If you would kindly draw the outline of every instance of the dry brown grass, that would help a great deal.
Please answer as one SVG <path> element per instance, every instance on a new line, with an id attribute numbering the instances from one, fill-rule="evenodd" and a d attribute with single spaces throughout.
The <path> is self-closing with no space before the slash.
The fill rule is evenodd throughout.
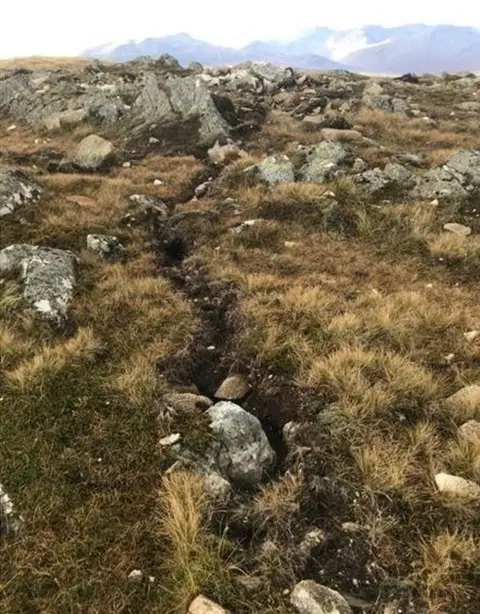
<path id="1" fill-rule="evenodd" d="M 175 471 L 163 479 L 159 503 L 159 523 L 158 534 L 163 543 L 167 546 L 161 582 L 166 593 L 169 612 L 184 613 L 195 596 L 201 592 L 211 593 L 222 589 L 222 585 L 228 584 L 229 567 L 227 562 L 228 552 L 227 543 L 210 533 L 209 528 L 212 511 L 205 495 L 202 478 L 183 471 Z"/>
<path id="2" fill-rule="evenodd" d="M 28 57 L 7 59 L 0 60 L 0 69 L 8 70 L 17 69 L 37 70 L 68 69 L 75 69 L 82 68 L 91 63 L 91 60 L 87 58 L 75 57 L 64 57 L 32 56 Z"/>

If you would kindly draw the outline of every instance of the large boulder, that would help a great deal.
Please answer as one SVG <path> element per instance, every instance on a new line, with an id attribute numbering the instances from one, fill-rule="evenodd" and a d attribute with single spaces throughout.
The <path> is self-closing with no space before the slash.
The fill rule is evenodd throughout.
<path id="1" fill-rule="evenodd" d="M 276 455 L 269 442 L 259 420 L 239 406 L 231 402 L 223 401 L 214 405 L 205 411 L 209 426 L 210 435 L 203 450 L 194 449 L 181 441 L 181 434 L 175 434 L 169 438 L 162 438 L 161 445 L 173 459 L 186 464 L 205 476 L 215 474 L 241 485 L 254 486 L 261 482 L 264 476 L 273 469 L 276 461 Z"/>
<path id="2" fill-rule="evenodd" d="M 0 251 L 0 275 L 19 275 L 23 281 L 23 297 L 27 304 L 31 307 L 44 319 L 54 324 L 60 325 L 66 322 L 73 297 L 75 282 L 75 255 L 68 251 L 21 244 L 15 244 Z"/>
<path id="3" fill-rule="evenodd" d="M 295 83 L 295 74 L 291 68 L 283 68 L 275 65 L 269 62 L 264 61 L 262 62 L 252 62 L 250 68 L 251 73 L 265 82 L 271 87 L 276 88 L 292 85 Z"/>
<path id="4" fill-rule="evenodd" d="M 18 207 L 36 202 L 40 199 L 43 190 L 39 184 L 26 174 L 18 170 L 0 169 L 0 217 L 13 213 Z"/>
<path id="5" fill-rule="evenodd" d="M 413 196 L 423 199 L 429 200 L 438 198 L 448 200 L 463 200 L 468 197 L 468 193 L 459 180 L 456 178 L 444 168 L 435 168 L 427 171 L 418 182 L 413 192 Z"/>
<path id="6" fill-rule="evenodd" d="M 317 182 L 321 183 L 334 178 L 342 166 L 353 162 L 353 156 L 345 149 L 341 143 L 334 141 L 323 141 L 308 152 L 306 162 L 300 170 L 300 175 L 303 181 L 308 182 Z"/>
<path id="7" fill-rule="evenodd" d="M 79 145 L 72 159 L 74 165 L 82 170 L 91 171 L 98 171 L 105 167 L 111 162 L 113 157 L 114 147 L 111 142 L 96 135 L 92 134 L 82 140 Z"/>
<path id="8" fill-rule="evenodd" d="M 379 194 L 388 191 L 392 191 L 404 192 L 412 188 L 416 185 L 418 180 L 416 176 L 405 167 L 397 163 L 388 163 L 385 167 L 383 171 L 378 168 L 368 170 L 360 174 L 357 179 L 361 183 L 362 183 L 367 191 L 372 194 Z"/>
<path id="9" fill-rule="evenodd" d="M 336 591 L 310 580 L 306 580 L 298 583 L 294 588 L 291 595 L 291 602 L 299 614 L 352 614 L 352 610 L 346 600 Z"/>
<path id="10" fill-rule="evenodd" d="M 248 484 L 253 486 L 259 483 L 267 472 L 272 469 L 275 463 L 276 456 L 267 438 L 259 420 L 239 406 L 231 402 L 223 401 L 216 404 L 206 412 L 210 419 L 210 429 L 215 439 L 211 444 L 207 455 L 214 459 L 220 473 L 234 481 Z"/>
<path id="11" fill-rule="evenodd" d="M 198 127 L 199 145 L 212 145 L 219 139 L 227 138 L 229 131 L 229 125 L 219 112 L 204 80 L 195 75 L 182 78 L 173 78 L 160 83 L 155 74 L 148 74 L 143 90 L 134 103 L 134 112 L 147 124 L 181 122 L 188 119 L 198 119 Z"/>
<path id="12" fill-rule="evenodd" d="M 472 186 L 477 189 L 480 188 L 480 150 L 463 150 L 454 154 L 449 158 L 444 166 L 444 169 L 458 179 L 462 184 Z"/>
<path id="13" fill-rule="evenodd" d="M 23 523 L 21 516 L 19 515 L 14 506 L 11 499 L 0 482 L 0 537 L 18 534 L 17 533 L 21 530 Z"/>

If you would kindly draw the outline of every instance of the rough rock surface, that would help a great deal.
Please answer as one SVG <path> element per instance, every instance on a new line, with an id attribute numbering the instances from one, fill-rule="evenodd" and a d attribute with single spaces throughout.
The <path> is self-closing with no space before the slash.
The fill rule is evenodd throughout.
<path id="1" fill-rule="evenodd" d="M 267 158 L 260 163 L 246 170 L 246 172 L 256 172 L 261 180 L 271 185 L 282 183 L 293 183 L 295 180 L 293 165 L 286 155 L 275 155 Z"/>
<path id="2" fill-rule="evenodd" d="M 472 385 L 466 386 L 451 395 L 447 400 L 448 405 L 456 409 L 480 409 L 480 385 Z"/>
<path id="3" fill-rule="evenodd" d="M 337 592 L 327 587 L 309 580 L 305 580 L 297 584 L 293 590 L 291 596 L 291 602 L 299 614 L 352 614 L 352 610 L 346 600 Z"/>
<path id="4" fill-rule="evenodd" d="M 23 295 L 26 302 L 31 307 L 44 319 L 56 324 L 63 324 L 66 320 L 73 297 L 75 282 L 75 256 L 69 251 L 41 247 L 29 245 L 15 244 L 0 251 L 0 275 L 6 275 L 19 274 L 23 282 Z"/>
<path id="5" fill-rule="evenodd" d="M 435 480 L 438 490 L 442 493 L 448 496 L 457 497 L 473 500 L 480 499 L 480 485 L 470 480 L 457 476 L 444 473 L 440 473 L 435 476 Z"/>
<path id="6" fill-rule="evenodd" d="M 208 398 L 201 395 L 190 393 L 169 393 L 164 396 L 163 401 L 168 410 L 175 414 L 187 414 L 198 413 L 207 409 L 212 406 L 212 401 Z"/>
<path id="7" fill-rule="evenodd" d="M 276 459 L 276 455 L 270 445 L 259 420 L 234 403 L 221 401 L 206 411 L 210 419 L 210 429 L 216 440 L 212 443 L 207 455 L 215 461 L 220 473 L 235 481 L 254 485 L 260 482 L 266 473 L 272 469 Z"/>
<path id="8" fill-rule="evenodd" d="M 13 213 L 19 207 L 36 202 L 40 199 L 43 191 L 39 184 L 26 174 L 18 170 L 0 169 L 0 217 Z"/>
<path id="9" fill-rule="evenodd" d="M 243 399 L 248 394 L 250 387 L 246 378 L 241 375 L 231 375 L 223 381 L 215 393 L 215 397 L 221 400 L 234 401 Z"/>
<path id="10" fill-rule="evenodd" d="M 480 441 L 480 422 L 472 419 L 466 422 L 459 427 L 458 431 L 461 438 L 465 440 L 474 442 L 476 441 Z"/>
<path id="11" fill-rule="evenodd" d="M 188 610 L 188 614 L 229 614 L 228 611 L 212 601 L 202 595 L 200 595 L 191 603 Z"/>
<path id="12" fill-rule="evenodd" d="M 72 159 L 74 165 L 83 170 L 92 171 L 98 171 L 105 167 L 112 159 L 114 148 L 113 144 L 105 139 L 96 135 L 92 134 L 81 141 Z"/>
<path id="13" fill-rule="evenodd" d="M 307 152 L 307 159 L 306 163 L 300 170 L 300 175 L 303 181 L 308 182 L 323 182 L 334 177 L 341 166 L 349 162 L 353 162 L 353 158 L 349 152 L 339 143 L 334 141 L 324 141 Z"/>
<path id="14" fill-rule="evenodd" d="M 120 260 L 125 257 L 126 251 L 119 239 L 115 236 L 93 234 L 89 234 L 87 237 L 87 248 L 103 257 L 105 260 L 114 261 Z"/>

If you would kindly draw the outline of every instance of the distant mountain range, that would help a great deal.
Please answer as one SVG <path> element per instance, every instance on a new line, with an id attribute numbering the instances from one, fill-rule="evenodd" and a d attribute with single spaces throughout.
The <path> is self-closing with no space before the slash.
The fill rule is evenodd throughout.
<path id="1" fill-rule="evenodd" d="M 289 42 L 256 41 L 241 49 L 223 47 L 195 39 L 185 33 L 156 38 L 149 38 L 140 42 L 130 41 L 120 44 L 109 44 L 86 50 L 82 56 L 122 62 L 145 56 L 157 57 L 162 54 L 167 53 L 175 57 L 184 65 L 197 61 L 207 66 L 235 64 L 247 60 L 265 60 L 297 68 L 325 70 L 344 68 L 356 71 L 372 73 L 399 74 L 407 72 L 426 73 L 469 71 L 480 70 L 480 29 L 447 25 L 430 26 L 419 24 L 413 24 L 392 28 L 378 26 L 366 26 L 359 29 L 339 31 L 324 27 L 317 27 L 296 40 Z"/>

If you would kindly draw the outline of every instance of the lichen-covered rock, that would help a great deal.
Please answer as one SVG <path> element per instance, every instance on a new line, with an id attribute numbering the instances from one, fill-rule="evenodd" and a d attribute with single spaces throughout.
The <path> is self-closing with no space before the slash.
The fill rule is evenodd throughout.
<path id="1" fill-rule="evenodd" d="M 87 248 L 101 256 L 106 260 L 111 261 L 118 261 L 125 257 L 126 253 L 125 248 L 117 237 L 113 236 L 93 234 L 89 234 L 87 237 Z"/>
<path id="2" fill-rule="evenodd" d="M 468 197 L 468 193 L 459 180 L 456 178 L 444 168 L 435 168 L 429 170 L 423 174 L 411 196 L 429 200 L 437 198 L 448 200 L 463 200 Z"/>
<path id="3" fill-rule="evenodd" d="M 267 438 L 260 422 L 257 418 L 234 403 L 221 401 L 206 411 L 210 419 L 210 429 L 215 439 L 211 444 L 207 454 L 217 465 L 220 473 L 233 480 L 251 485 L 258 484 L 262 479 L 275 465 L 276 456 Z"/>
<path id="4" fill-rule="evenodd" d="M 364 185 L 365 189 L 372 194 L 377 194 L 387 190 L 397 190 L 400 192 L 404 192 L 415 186 L 417 182 L 417 178 L 413 173 L 403 166 L 397 163 L 388 163 L 383 171 L 378 168 L 371 169 L 364 172 L 358 177 L 358 181 Z"/>
<path id="5" fill-rule="evenodd" d="M 0 217 L 13 213 L 19 207 L 39 201 L 43 191 L 39 184 L 26 174 L 18 170 L 0 169 Z"/>
<path id="6" fill-rule="evenodd" d="M 112 159 L 114 148 L 113 144 L 109 141 L 97 135 L 92 134 L 82 140 L 77 149 L 73 157 L 73 164 L 83 170 L 92 171 L 98 171 L 105 167 Z"/>
<path id="7" fill-rule="evenodd" d="M 247 173 L 257 174 L 260 179 L 270 185 L 282 183 L 293 183 L 295 180 L 293 165 L 286 155 L 281 154 L 268 157 L 260 163 L 246 169 Z"/>
<path id="8" fill-rule="evenodd" d="M 0 537 L 18 534 L 23 526 L 23 520 L 16 510 L 11 499 L 0 482 Z"/>
<path id="9" fill-rule="evenodd" d="M 463 150 L 454 154 L 449 158 L 444 166 L 445 170 L 461 181 L 461 184 L 473 186 L 476 188 L 480 188 L 480 150 Z"/>
<path id="10" fill-rule="evenodd" d="M 338 592 L 310 580 L 306 580 L 298 583 L 293 590 L 291 596 L 291 602 L 299 614 L 352 614 L 352 610 L 346 600 Z"/>
<path id="11" fill-rule="evenodd" d="M 75 282 L 75 255 L 68 251 L 21 244 L 15 244 L 0 251 L 0 275 L 19 275 L 23 281 L 23 296 L 27 304 L 33 308 L 42 318 L 55 324 L 63 324 L 67 319 L 73 297 Z"/>
<path id="12" fill-rule="evenodd" d="M 354 158 L 351 153 L 346 150 L 341 143 L 333 141 L 324 141 L 307 152 L 307 159 L 305 164 L 300 170 L 300 175 L 303 181 L 308 182 L 324 182 L 330 179 L 334 178 L 341 166 L 352 163 Z"/>

